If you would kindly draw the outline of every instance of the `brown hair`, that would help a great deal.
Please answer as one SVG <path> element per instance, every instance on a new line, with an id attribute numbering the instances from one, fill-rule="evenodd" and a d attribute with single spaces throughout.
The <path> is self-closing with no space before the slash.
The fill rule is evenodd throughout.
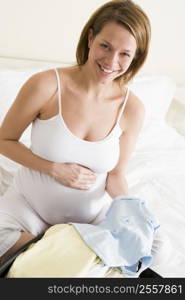
<path id="1" fill-rule="evenodd" d="M 92 29 L 93 31 L 93 35 L 96 36 L 103 28 L 107 23 L 112 22 L 123 26 L 133 35 L 135 39 L 137 44 L 137 48 L 135 56 L 131 64 L 126 72 L 115 79 L 124 84 L 131 80 L 141 67 L 145 61 L 148 53 L 151 34 L 150 22 L 147 16 L 143 10 L 131 0 L 114 0 L 106 3 L 96 10 L 90 18 L 82 30 L 80 38 L 77 47 L 76 54 L 77 64 L 80 66 L 86 63 L 88 56 L 89 52 L 88 41 L 89 30 Z"/>

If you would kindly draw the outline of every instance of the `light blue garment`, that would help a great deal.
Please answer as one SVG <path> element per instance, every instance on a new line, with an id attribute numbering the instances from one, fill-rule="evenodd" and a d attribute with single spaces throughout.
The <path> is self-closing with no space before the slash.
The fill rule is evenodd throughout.
<path id="1" fill-rule="evenodd" d="M 97 225 L 87 224 L 72 223 L 88 246 L 100 257 L 105 264 L 110 267 L 117 267 L 121 268 L 122 272 L 129 277 L 138 277 L 140 273 L 151 265 L 152 259 L 151 251 L 154 237 L 154 231 L 160 226 L 156 217 L 152 214 L 149 211 L 145 204 L 144 200 L 134 197 L 121 196 L 114 199 L 108 212 L 104 220 Z"/>

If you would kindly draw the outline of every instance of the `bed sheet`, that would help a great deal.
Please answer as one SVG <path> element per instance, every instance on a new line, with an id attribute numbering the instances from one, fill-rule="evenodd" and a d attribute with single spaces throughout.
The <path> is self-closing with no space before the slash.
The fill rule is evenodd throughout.
<path id="1" fill-rule="evenodd" d="M 168 265 L 162 265 L 153 269 L 164 277 L 185 277 L 185 242 L 183 238 L 185 233 L 185 184 L 184 180 L 185 176 L 185 138 L 179 134 L 173 129 L 168 126 L 164 121 L 160 123 L 150 124 L 151 126 L 147 128 L 145 133 L 141 133 L 136 149 L 128 165 L 127 176 L 129 186 L 130 194 L 137 196 L 146 200 L 150 209 L 155 212 L 160 221 L 161 227 L 169 238 L 171 242 L 173 249 L 171 260 Z M 148 143 L 146 141 L 148 135 Z"/>

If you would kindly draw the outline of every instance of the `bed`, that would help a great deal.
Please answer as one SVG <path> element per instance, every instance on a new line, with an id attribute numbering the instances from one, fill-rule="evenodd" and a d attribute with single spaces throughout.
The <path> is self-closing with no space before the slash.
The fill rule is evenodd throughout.
<path id="1" fill-rule="evenodd" d="M 164 75 L 155 76 L 151 75 L 140 76 L 130 83 L 130 89 L 135 92 L 145 104 L 146 116 L 143 128 L 140 134 L 138 142 L 127 168 L 127 178 L 129 186 L 130 195 L 136 196 L 147 200 L 148 205 L 158 218 L 164 231 L 171 241 L 173 248 L 171 259 L 168 264 L 162 265 L 152 269 L 163 277 L 185 277 L 185 242 L 183 238 L 185 233 L 185 185 L 184 183 L 185 173 L 185 105 L 183 99 L 179 99 L 179 95 L 182 95 L 183 87 L 178 87 L 172 79 Z M 32 74 L 42 70 L 65 65 L 49 62 L 43 62 L 27 60 L 0 58 L 0 125 L 7 111 L 21 86 Z M 16 163 L 1 155 L 0 156 L 0 196 L 4 193 L 13 180 L 13 176 L 20 166 Z M 30 145 L 30 134 L 31 126 L 29 126 L 21 137 L 21 142 L 28 146 Z"/>

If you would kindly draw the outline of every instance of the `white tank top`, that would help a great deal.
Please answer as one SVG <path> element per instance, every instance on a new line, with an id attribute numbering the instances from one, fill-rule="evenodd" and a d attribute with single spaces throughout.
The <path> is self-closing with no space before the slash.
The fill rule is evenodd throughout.
<path id="1" fill-rule="evenodd" d="M 46 223 L 53 225 L 59 223 L 73 222 L 82 223 L 91 223 L 101 211 L 106 204 L 105 187 L 107 172 L 111 171 L 117 164 L 119 157 L 119 138 L 122 133 L 119 122 L 127 101 L 129 92 L 128 89 L 116 122 L 111 132 L 103 139 L 99 141 L 86 141 L 74 135 L 66 125 L 62 116 L 61 97 L 61 88 L 59 74 L 57 69 L 55 69 L 58 87 L 58 99 L 59 113 L 55 116 L 47 120 L 35 119 L 32 124 L 31 139 L 31 149 L 33 153 L 47 160 L 55 162 L 63 162 L 76 163 L 85 166 L 99 174 L 96 181 L 89 190 L 79 190 L 64 186 L 48 175 L 23 166 L 18 172 L 15 177 L 14 182 L 19 192 L 23 194 L 32 207 Z"/>

